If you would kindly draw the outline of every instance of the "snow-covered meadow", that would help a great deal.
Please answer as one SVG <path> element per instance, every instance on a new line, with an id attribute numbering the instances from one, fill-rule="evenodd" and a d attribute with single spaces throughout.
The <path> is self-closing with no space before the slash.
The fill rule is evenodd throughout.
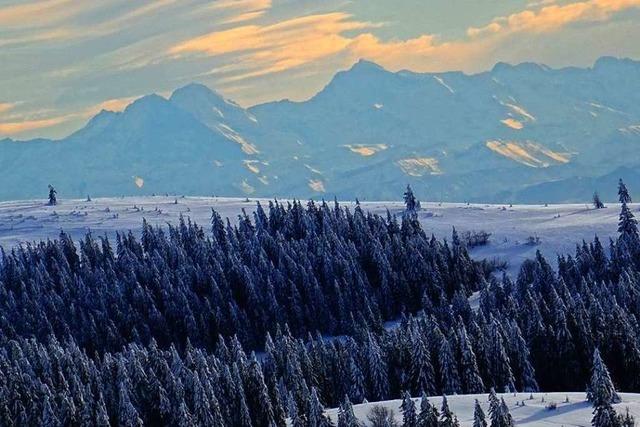
<path id="1" fill-rule="evenodd" d="M 609 238 L 616 235 L 619 207 L 616 203 L 598 211 L 587 204 L 543 205 L 497 205 L 450 203 L 422 203 L 422 210 L 418 213 L 424 229 L 440 238 L 450 238 L 453 226 L 460 232 L 482 230 L 491 233 L 489 244 L 472 250 L 472 255 L 477 258 L 498 258 L 509 262 L 509 272 L 516 272 L 522 261 L 535 255 L 536 250 L 540 250 L 553 263 L 558 253 L 573 253 L 576 244 L 583 240 L 590 241 L 597 234 L 605 245 Z M 117 230 L 131 230 L 138 233 L 143 217 L 152 224 L 163 225 L 177 222 L 180 214 L 207 228 L 212 208 L 233 222 L 244 208 L 249 215 L 255 208 L 257 199 L 150 196 L 145 197 L 103 198 L 90 201 L 60 199 L 58 206 L 47 206 L 45 200 L 5 202 L 0 202 L 0 245 L 7 249 L 22 243 L 57 237 L 61 229 L 78 239 L 89 230 L 95 235 L 114 235 Z M 362 202 L 362 208 L 385 216 L 387 208 L 391 213 L 400 214 L 403 208 L 402 202 Z M 538 244 L 527 244 L 529 236 L 540 239 Z M 633 205 L 631 210 L 638 211 L 638 205 Z M 260 200 L 266 208 L 268 200 Z M 354 206 L 350 201 L 343 204 Z"/>
<path id="2" fill-rule="evenodd" d="M 593 408 L 590 403 L 586 401 L 586 393 L 573 392 L 569 393 L 533 393 L 501 394 L 508 406 L 509 410 L 517 425 L 530 427 L 539 426 L 591 426 L 591 421 Z M 449 406 L 456 415 L 462 427 L 469 427 L 473 425 L 473 416 L 475 400 L 479 401 L 485 413 L 488 413 L 488 394 L 468 395 L 447 396 Z M 400 424 L 402 420 L 402 414 L 400 410 L 401 400 L 392 400 L 383 402 L 367 403 L 353 406 L 356 417 L 366 423 L 368 414 L 373 406 L 379 405 L 393 410 L 396 419 Z M 626 407 L 635 418 L 640 418 L 640 394 L 620 393 L 622 402 L 614 406 L 617 412 L 625 414 Z M 430 403 L 440 410 L 442 397 L 429 398 Z M 334 422 L 337 421 L 337 409 L 330 409 L 328 414 Z M 552 402 L 557 404 L 556 410 L 548 410 L 547 405 Z M 417 408 L 420 408 L 420 399 L 415 399 Z M 520 405 L 524 401 L 524 406 Z"/>

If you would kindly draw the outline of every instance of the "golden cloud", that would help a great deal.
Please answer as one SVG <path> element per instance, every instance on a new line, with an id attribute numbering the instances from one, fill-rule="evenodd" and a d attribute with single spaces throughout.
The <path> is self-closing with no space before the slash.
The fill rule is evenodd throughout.
<path id="1" fill-rule="evenodd" d="M 35 1 L 12 5 L 0 8 L 0 25 L 5 26 L 12 26 L 23 25 L 27 22 L 31 22 L 34 18 L 39 16 L 39 20 L 45 18 L 51 21 L 64 17 L 69 11 L 65 11 L 64 6 L 72 1 L 70 0 L 45 0 L 43 1 Z M 41 16 L 44 13 L 46 17 Z"/>
<path id="2" fill-rule="evenodd" d="M 349 14 L 338 12 L 298 17 L 267 25 L 243 25 L 220 31 L 215 31 L 174 45 L 168 52 L 174 59 L 189 55 L 216 56 L 233 55 L 235 63 L 212 70 L 210 74 L 220 75 L 219 84 L 227 84 L 293 69 L 321 60 L 339 56 L 338 63 L 347 65 L 361 58 L 372 60 L 391 70 L 407 68 L 417 71 L 441 71 L 453 69 L 476 69 L 502 41 L 503 36 L 525 32 L 533 33 L 554 31 L 575 22 L 605 20 L 626 9 L 640 7 L 640 0 L 585 0 L 561 5 L 546 0 L 539 3 L 538 9 L 529 9 L 504 17 L 498 17 L 484 27 L 467 29 L 467 38 L 442 42 L 436 35 L 426 34 L 406 40 L 383 40 L 367 31 L 381 24 L 359 21 Z M 245 0 L 245 10 L 254 10 L 246 7 L 246 3 L 255 3 L 255 10 L 262 11 L 265 6 L 258 0 Z M 228 6 L 229 2 L 224 2 L 219 7 Z"/>
<path id="3" fill-rule="evenodd" d="M 107 110 L 116 112 L 121 111 L 128 105 L 138 97 L 126 97 L 107 100 L 79 111 L 53 117 L 39 118 L 32 119 L 27 117 L 20 120 L 15 120 L 8 122 L 0 122 L 0 135 L 15 135 L 35 130 L 49 128 L 76 119 L 86 119 L 93 116 L 103 110 Z M 12 108 L 14 104 L 6 104 L 0 103 L 0 112 L 7 111 Z"/>
<path id="4" fill-rule="evenodd" d="M 4 103 L 0 102 L 0 113 L 3 113 L 8 111 L 14 108 L 15 106 L 15 104 L 11 103 Z"/>
<path id="5" fill-rule="evenodd" d="M 7 135 L 12 135 L 38 129 L 51 127 L 62 123 L 70 119 L 70 116 L 62 116 L 47 119 L 33 120 L 28 120 L 13 122 L 0 123 L 0 134 Z"/>
<path id="6" fill-rule="evenodd" d="M 523 32 L 548 32 L 558 30 L 570 24 L 578 22 L 592 22 L 608 20 L 614 15 L 627 9 L 640 7 L 640 0 L 588 0 L 561 5 L 555 4 L 547 5 L 538 10 L 526 10 L 504 17 L 495 18 L 490 24 L 483 27 L 477 28 L 472 27 L 467 30 L 467 34 L 471 37 L 481 36 L 491 34 Z"/>

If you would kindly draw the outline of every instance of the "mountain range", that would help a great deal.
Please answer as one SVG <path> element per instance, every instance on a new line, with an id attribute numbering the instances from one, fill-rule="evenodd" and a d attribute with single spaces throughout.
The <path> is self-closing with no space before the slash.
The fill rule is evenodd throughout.
<path id="1" fill-rule="evenodd" d="M 459 72 L 435 73 L 391 72 L 363 59 L 347 70 L 337 73 L 321 91 L 305 102 L 280 101 L 244 108 L 199 83 L 176 89 L 168 99 L 154 94 L 137 99 L 121 112 L 102 111 L 74 134 L 59 140 L 40 139 L 25 141 L 0 139 L 0 200 L 45 197 L 48 183 L 55 185 L 61 197 L 167 194 L 245 196 L 387 200 L 400 198 L 406 184 L 411 184 L 420 199 L 435 201 L 465 201 L 537 203 L 588 201 L 595 190 L 606 200 L 615 199 L 615 184 L 620 176 L 640 193 L 640 61 L 602 57 L 590 68 L 571 67 L 558 69 L 532 63 L 513 65 L 498 62 L 491 71 L 470 75 Z"/>

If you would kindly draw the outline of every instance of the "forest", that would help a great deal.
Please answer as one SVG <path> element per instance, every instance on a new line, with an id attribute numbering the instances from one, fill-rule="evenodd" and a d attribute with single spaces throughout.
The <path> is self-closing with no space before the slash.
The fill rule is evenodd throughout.
<path id="1" fill-rule="evenodd" d="M 349 414 L 351 404 L 397 398 L 489 392 L 585 390 L 598 372 L 601 384 L 614 383 L 619 390 L 640 392 L 640 365 L 640 242 L 636 221 L 621 186 L 619 237 L 603 244 L 598 238 L 578 245 L 573 255 L 559 255 L 556 269 L 540 254 L 523 264 L 517 277 L 501 276 L 492 263 L 473 261 L 454 228 L 450 241 L 439 241 L 425 232 L 412 209 L 400 217 L 372 215 L 357 206 L 351 211 L 336 203 L 271 202 L 266 210 L 259 204 L 252 218 L 243 213 L 234 226 L 212 210 L 210 230 L 184 219 L 177 225 L 159 229 L 143 223 L 139 238 L 132 232 L 119 233 L 114 241 L 89 234 L 77 245 L 63 232 L 56 240 L 36 243 L 2 251 L 0 259 L 0 425 L 123 425 L 283 426 L 288 417 L 294 425 L 329 425 L 321 408 L 341 406 L 341 426 L 360 425 Z M 491 426 L 509 425 L 508 415 L 494 398 Z M 439 415 L 438 426 L 455 425 L 454 414 Z M 478 291 L 480 306 L 473 310 L 468 297 Z M 431 410 L 425 397 L 424 401 L 425 418 Z"/>

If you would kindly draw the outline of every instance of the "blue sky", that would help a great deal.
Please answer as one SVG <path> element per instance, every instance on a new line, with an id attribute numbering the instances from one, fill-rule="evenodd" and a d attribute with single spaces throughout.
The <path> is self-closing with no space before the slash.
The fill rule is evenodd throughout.
<path id="1" fill-rule="evenodd" d="M 534 61 L 557 67 L 570 65 L 589 66 L 598 56 L 607 55 L 640 58 L 640 0 L 371 0 L 361 1 L 329 0 L 166 0 L 144 1 L 116 0 L 87 1 L 75 0 L 0 0 L 0 138 L 62 137 L 75 130 L 101 109 L 120 110 L 135 98 L 153 92 L 165 95 L 188 82 L 201 82 L 245 106 L 285 98 L 297 100 L 308 98 L 322 88 L 337 71 L 348 68 L 360 58 L 372 60 L 391 70 L 437 71 L 460 70 L 471 73 L 489 69 L 498 61 L 512 62 Z"/>

